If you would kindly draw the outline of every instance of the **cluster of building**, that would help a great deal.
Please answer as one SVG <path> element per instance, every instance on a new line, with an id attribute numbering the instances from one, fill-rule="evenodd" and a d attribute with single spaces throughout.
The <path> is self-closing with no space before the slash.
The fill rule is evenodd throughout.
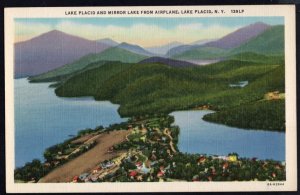
<path id="1" fill-rule="evenodd" d="M 128 128 L 131 132 L 126 138 L 123 143 L 129 145 L 129 149 L 117 157 L 101 163 L 89 173 L 84 173 L 75 177 L 72 182 L 96 182 L 109 181 L 134 182 L 167 181 L 223 181 L 235 176 L 238 180 L 255 177 L 248 169 L 251 163 L 262 167 L 263 171 L 268 171 L 270 167 L 271 174 L 270 179 L 277 179 L 285 176 L 279 174 L 284 173 L 284 165 L 276 165 L 274 171 L 272 162 L 265 166 L 258 162 L 247 159 L 242 160 L 238 158 L 238 155 L 234 153 L 224 156 L 188 155 L 177 152 L 173 143 L 173 137 L 177 136 L 172 127 L 168 128 L 151 127 L 147 124 L 141 124 L 134 126 L 129 124 Z M 238 173 L 232 172 L 233 167 L 234 169 L 243 172 L 241 178 Z M 108 149 L 108 152 L 114 152 L 114 147 Z M 257 179 L 265 180 L 264 176 Z M 119 147 L 120 151 L 125 148 Z M 193 172 L 188 170 L 194 170 Z"/>
<path id="2" fill-rule="evenodd" d="M 108 161 L 105 161 L 98 164 L 91 172 L 87 173 L 82 173 L 82 174 L 78 176 L 74 176 L 73 180 L 72 181 L 73 183 L 82 182 L 96 182 L 101 179 L 110 174 L 114 174 L 120 167 L 121 162 L 122 164 L 123 159 L 127 157 L 128 153 L 124 153 L 119 156 Z"/>

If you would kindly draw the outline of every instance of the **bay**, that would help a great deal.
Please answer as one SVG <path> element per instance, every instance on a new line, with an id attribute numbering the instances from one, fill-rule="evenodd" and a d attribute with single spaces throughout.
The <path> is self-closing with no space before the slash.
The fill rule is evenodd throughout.
<path id="1" fill-rule="evenodd" d="M 15 93 L 15 166 L 18 167 L 36 158 L 43 161 L 43 153 L 46 148 L 55 144 L 60 143 L 71 135 L 76 135 L 79 130 L 95 127 L 101 125 L 105 127 L 115 123 L 119 123 L 128 120 L 125 118 L 121 118 L 117 111 L 119 106 L 108 101 L 95 101 L 92 97 L 72 98 L 61 98 L 56 96 L 53 88 L 49 88 L 49 83 L 29 83 L 27 79 L 15 79 Z M 232 152 L 236 152 L 242 157 L 256 157 L 260 159 L 271 159 L 285 161 L 285 133 L 257 130 L 248 130 L 221 125 L 208 122 L 201 119 L 204 115 L 213 112 L 206 110 L 199 110 L 197 111 L 176 111 L 169 114 L 174 116 L 175 120 L 174 124 L 180 126 L 180 131 L 178 147 L 181 152 L 209 154 L 214 155 L 226 155 Z"/>
<path id="2" fill-rule="evenodd" d="M 94 128 L 101 125 L 105 127 L 109 126 L 111 124 L 118 123 L 128 120 L 125 118 L 121 118 L 117 111 L 119 106 L 108 101 L 95 101 L 92 97 L 74 98 L 61 98 L 56 96 L 54 92 L 54 88 L 49 88 L 50 83 L 29 83 L 28 80 L 23 78 L 24 79 L 15 79 L 14 83 L 15 119 L 15 167 L 23 166 L 27 162 L 29 162 L 35 158 L 43 160 L 43 153 L 46 148 L 70 138 L 70 135 L 76 135 L 79 130 L 90 128 Z"/>
<path id="3" fill-rule="evenodd" d="M 227 155 L 230 153 L 234 152 L 238 153 L 240 157 L 246 157 L 251 158 L 255 157 L 259 159 L 269 159 L 285 161 L 285 133 L 279 132 L 236 128 L 204 121 L 202 118 L 206 114 L 214 112 L 207 110 L 194 110 L 192 111 L 180 111 L 172 112 L 170 115 L 174 116 L 175 120 L 174 124 L 180 126 L 180 131 L 178 147 L 181 152 L 217 155 Z"/>

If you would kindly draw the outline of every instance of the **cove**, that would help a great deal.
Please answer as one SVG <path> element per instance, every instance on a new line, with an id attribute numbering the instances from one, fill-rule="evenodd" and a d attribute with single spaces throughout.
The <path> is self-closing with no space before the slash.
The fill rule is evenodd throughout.
<path id="1" fill-rule="evenodd" d="M 228 153 L 236 152 L 241 157 L 264 159 L 269 159 L 285 161 L 285 133 L 279 132 L 256 130 L 251 130 L 231 127 L 223 125 L 207 122 L 202 119 L 203 116 L 214 111 L 204 110 L 195 110 L 191 111 L 178 111 L 170 113 L 175 119 L 174 125 L 178 125 L 180 128 L 178 147 L 181 152 L 215 155 L 228 155 Z"/>

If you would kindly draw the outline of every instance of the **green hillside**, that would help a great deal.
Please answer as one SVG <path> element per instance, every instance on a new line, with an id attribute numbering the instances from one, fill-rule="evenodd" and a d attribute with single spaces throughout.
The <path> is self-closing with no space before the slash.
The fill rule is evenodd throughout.
<path id="1" fill-rule="evenodd" d="M 284 100 L 275 100 L 271 101 L 260 101 L 250 104 L 248 104 L 228 109 L 218 112 L 206 115 L 205 115 L 203 119 L 209 121 L 223 124 L 231 126 L 243 128 L 260 129 L 268 130 L 285 131 L 285 104 Z"/>
<path id="2" fill-rule="evenodd" d="M 195 49 L 189 50 L 179 54 L 172 56 L 172 58 L 185 60 L 192 59 L 212 59 L 224 57 L 228 55 L 228 50 L 212 47 L 208 47 L 202 46 Z"/>
<path id="3" fill-rule="evenodd" d="M 279 66 L 277 68 L 271 69 L 266 75 L 262 75 L 256 79 L 250 80 L 250 84 L 244 88 L 228 88 L 229 79 L 214 79 L 200 84 L 196 82 L 187 84 L 187 85 L 191 91 L 193 90 L 191 86 L 195 87 L 193 92 L 189 92 L 186 88 L 182 87 L 182 83 L 176 83 L 178 91 L 177 96 L 168 96 L 172 92 L 163 90 L 154 92 L 154 96 L 145 97 L 144 101 L 131 102 L 123 105 L 121 101 L 120 113 L 131 116 L 132 115 L 137 115 L 137 113 L 143 113 L 143 114 L 155 112 L 155 111 L 168 113 L 172 111 L 192 108 L 204 105 L 208 105 L 215 110 L 222 110 L 261 100 L 264 94 L 270 91 L 278 90 L 282 92 L 284 91 L 284 79 L 279 78 L 277 82 L 275 82 L 276 77 L 272 76 L 281 76 L 284 69 Z M 188 93 L 184 94 L 182 93 L 186 90 Z M 162 96 L 162 94 L 166 94 L 168 92 L 167 96 Z"/>
<path id="4" fill-rule="evenodd" d="M 284 26 L 280 25 L 276 26 L 274 26 L 264 32 L 258 36 L 252 39 L 246 43 L 232 50 L 231 53 L 252 52 L 263 54 L 274 55 L 282 55 L 284 52 Z"/>
<path id="5" fill-rule="evenodd" d="M 92 96 L 96 96 L 97 92 L 101 88 L 102 88 L 104 82 L 112 76 L 117 74 L 122 71 L 123 71 L 131 66 L 132 64 L 116 62 L 109 62 L 97 68 L 85 71 L 83 74 L 79 74 L 75 75 L 63 83 L 63 85 L 56 90 L 57 95 L 58 94 L 62 94 L 67 97 Z M 94 65 L 93 63 L 92 66 Z"/>
<path id="6" fill-rule="evenodd" d="M 120 105 L 119 111 L 122 116 L 138 116 L 153 113 L 168 113 L 175 110 L 189 109 L 204 105 L 209 105 L 216 110 L 224 110 L 261 100 L 265 93 L 277 90 L 284 93 L 284 67 L 282 57 L 281 60 L 277 59 L 274 62 L 266 60 L 267 63 L 235 60 L 225 61 L 205 66 L 186 68 L 176 68 L 161 64 L 134 64 L 116 63 L 106 64 L 100 67 L 75 75 L 59 86 L 55 91 L 58 96 L 72 97 L 77 96 L 85 96 L 92 95 L 98 100 L 109 100 Z M 231 88 L 229 84 L 245 80 L 249 81 L 249 85 L 243 88 Z"/>
<path id="7" fill-rule="evenodd" d="M 242 53 L 245 54 L 253 53 L 257 53 L 257 55 L 269 55 L 282 56 L 284 53 L 284 28 L 281 24 L 277 26 L 274 26 L 264 32 L 256 37 L 252 38 L 247 42 L 235 48 L 226 50 L 212 47 L 201 46 L 197 48 L 189 50 L 171 57 L 177 59 L 191 60 L 208 59 L 225 58 L 229 58 L 234 55 Z M 251 60 L 255 60 L 257 58 L 251 58 Z M 244 56 L 247 57 L 249 56 Z"/>
<path id="8" fill-rule="evenodd" d="M 100 66 L 104 64 L 108 61 L 118 61 L 126 63 L 134 63 L 142 60 L 146 58 L 147 57 L 137 54 L 133 53 L 123 49 L 115 47 L 112 47 L 100 53 L 96 54 L 90 54 L 79 59 L 72 63 L 68 64 L 65 65 L 56 69 L 40 75 L 34 76 L 29 78 L 30 82 L 41 82 L 58 81 L 69 77 L 71 74 L 76 73 L 89 65 L 93 63 L 97 65 L 95 66 Z"/>
<path id="9" fill-rule="evenodd" d="M 284 64 L 284 57 L 281 53 L 281 55 L 268 55 L 260 54 L 253 52 L 244 52 L 235 54 L 232 55 L 227 57 L 227 59 L 243 61 L 248 61 L 260 63 L 267 64 Z"/>

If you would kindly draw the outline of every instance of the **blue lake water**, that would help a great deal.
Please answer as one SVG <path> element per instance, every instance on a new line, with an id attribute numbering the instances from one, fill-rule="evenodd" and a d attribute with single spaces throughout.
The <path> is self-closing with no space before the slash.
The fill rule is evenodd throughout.
<path id="1" fill-rule="evenodd" d="M 66 139 L 70 138 L 69 135 L 76 135 L 79 130 L 95 127 L 101 125 L 106 127 L 114 123 L 118 123 L 128 120 L 120 117 L 117 111 L 119 106 L 111 103 L 108 101 L 94 101 L 93 98 L 60 98 L 55 95 L 53 88 L 49 88 L 49 83 L 28 83 L 27 79 L 16 79 L 14 83 L 15 85 L 15 164 L 16 167 L 21 166 L 35 158 L 43 160 L 43 152 L 48 147 L 61 142 Z"/>
<path id="2" fill-rule="evenodd" d="M 15 79 L 15 86 L 15 167 L 21 166 L 35 158 L 43 160 L 43 153 L 46 148 L 69 138 L 69 135 L 76 135 L 79 130 L 90 128 L 94 128 L 99 125 L 106 126 L 114 123 L 118 123 L 128 120 L 120 117 L 117 111 L 119 106 L 106 101 L 94 101 L 93 98 L 60 98 L 55 95 L 53 88 L 49 88 L 49 83 L 28 83 L 27 79 Z M 222 155 L 226 155 L 231 152 L 236 152 L 243 157 L 256 157 L 260 159 L 266 159 L 285 160 L 285 133 L 253 130 L 245 130 L 211 123 L 203 121 L 202 116 L 213 111 L 179 111 L 171 113 L 175 118 L 175 124 L 180 127 L 179 146 L 180 151 L 191 153 L 200 153 Z"/>
<path id="3" fill-rule="evenodd" d="M 180 126 L 180 131 L 178 147 L 181 152 L 220 155 L 226 155 L 229 153 L 234 152 L 238 153 L 240 157 L 250 157 L 248 158 L 256 157 L 260 159 L 271 159 L 285 161 L 285 133 L 257 130 L 247 130 L 225 126 L 204 121 L 202 118 L 205 114 L 212 113 L 212 111 L 202 110 L 198 111 L 177 111 L 170 114 L 174 116 L 175 120 L 174 124 Z"/>

